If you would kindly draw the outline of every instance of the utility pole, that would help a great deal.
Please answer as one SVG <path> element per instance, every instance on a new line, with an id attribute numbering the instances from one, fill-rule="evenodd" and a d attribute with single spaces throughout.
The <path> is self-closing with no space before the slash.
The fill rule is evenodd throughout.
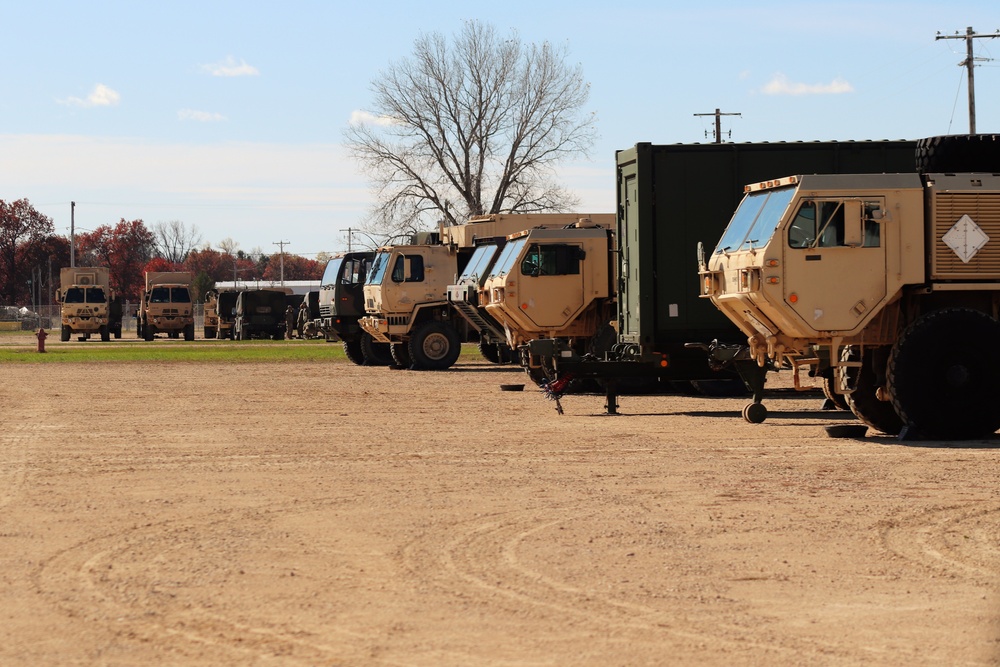
<path id="1" fill-rule="evenodd" d="M 75 267 L 75 201 L 71 201 L 71 221 L 70 246 L 70 252 L 71 268 Z"/>
<path id="2" fill-rule="evenodd" d="M 713 113 L 697 113 L 692 115 L 697 116 L 715 116 L 715 143 L 719 144 L 722 143 L 721 124 L 721 116 L 741 116 L 741 113 L 722 113 L 718 107 Z M 729 134 L 731 135 L 731 130 Z"/>
<path id="3" fill-rule="evenodd" d="M 346 232 L 348 236 L 348 253 L 352 252 L 352 234 L 354 230 L 350 227 L 339 230 L 342 232 Z"/>
<path id="4" fill-rule="evenodd" d="M 290 242 L 286 241 L 273 242 L 274 245 L 278 245 L 280 248 L 280 280 L 281 286 L 284 286 L 284 246 L 290 244 Z"/>
<path id="5" fill-rule="evenodd" d="M 966 29 L 965 34 L 943 35 L 938 32 L 934 40 L 949 39 L 966 39 L 966 59 L 958 64 L 967 68 L 968 86 L 969 124 L 969 134 L 976 134 L 975 100 L 974 87 L 974 64 L 976 59 L 973 52 L 973 38 L 993 38 L 1000 37 L 1000 31 L 992 34 L 976 34 L 971 26 Z M 985 58 L 979 58 L 983 61 L 990 60 Z"/>

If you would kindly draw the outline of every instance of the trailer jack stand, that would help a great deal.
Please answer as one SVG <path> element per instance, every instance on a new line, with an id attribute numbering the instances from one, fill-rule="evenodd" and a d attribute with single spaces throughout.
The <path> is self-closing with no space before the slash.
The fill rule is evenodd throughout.
<path id="1" fill-rule="evenodd" d="M 605 407 L 607 415 L 617 415 L 618 404 L 617 401 L 618 396 L 617 389 L 617 381 L 613 379 L 608 379 L 605 384 L 606 402 Z"/>
<path id="2" fill-rule="evenodd" d="M 733 361 L 733 365 L 743 380 L 748 389 L 752 394 L 752 402 L 747 404 L 742 411 L 743 418 L 749 423 L 762 423 L 766 419 L 768 411 L 762 402 L 764 386 L 766 379 L 767 368 L 761 366 L 755 361 L 751 359 Z"/>

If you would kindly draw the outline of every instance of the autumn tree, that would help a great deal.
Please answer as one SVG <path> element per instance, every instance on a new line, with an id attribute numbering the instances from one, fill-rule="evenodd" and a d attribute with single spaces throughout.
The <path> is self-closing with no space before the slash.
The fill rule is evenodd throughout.
<path id="1" fill-rule="evenodd" d="M 516 33 L 500 36 L 492 26 L 469 20 L 451 42 L 437 32 L 417 38 L 411 58 L 393 63 L 371 83 L 375 100 L 364 121 L 352 122 L 345 134 L 350 153 L 370 175 L 377 199 L 368 228 L 382 232 L 407 233 L 443 219 L 446 224 L 462 224 L 472 215 L 512 212 L 566 211 L 578 204 L 575 198 L 555 181 L 554 167 L 561 161 L 587 154 L 593 142 L 595 117 L 582 111 L 590 92 L 579 65 L 567 64 L 567 52 L 548 43 L 524 44 Z"/>
<path id="2" fill-rule="evenodd" d="M 151 229 L 155 239 L 156 252 L 158 256 L 175 264 L 180 264 L 184 262 L 188 254 L 202 242 L 202 236 L 195 225 L 189 229 L 183 221 L 176 220 L 167 222 L 160 222 L 153 225 Z"/>
<path id="3" fill-rule="evenodd" d="M 27 287 L 27 281 L 34 274 L 33 281 L 37 281 L 38 285 L 31 283 L 35 291 L 38 305 L 50 305 L 54 303 L 54 291 L 59 283 L 60 268 L 70 266 L 70 245 L 67 237 L 52 234 L 33 242 L 23 243 L 18 246 L 16 264 L 22 267 L 27 273 L 27 277 L 22 276 L 21 282 Z M 14 296 L 17 303 L 31 303 L 31 297 L 29 293 L 26 297 Z"/>
<path id="4" fill-rule="evenodd" d="M 83 266 L 104 266 L 109 268 L 111 288 L 118 294 L 128 300 L 136 301 L 145 287 L 143 269 L 155 252 L 155 237 L 141 220 L 128 221 L 122 219 L 113 227 L 104 224 L 93 231 L 77 235 L 80 260 L 76 264 Z"/>
<path id="5" fill-rule="evenodd" d="M 29 259 L 35 247 L 54 232 L 52 219 L 36 211 L 26 198 L 11 202 L 0 200 L 0 303 L 11 305 L 17 302 L 24 302 L 29 291 L 28 282 L 30 278 L 32 266 Z"/>
<path id="6" fill-rule="evenodd" d="M 313 260 L 300 256 L 286 253 L 283 260 L 283 280 L 320 280 L 326 265 Z M 271 258 L 261 276 L 262 279 L 277 281 L 282 278 L 281 258 Z"/>

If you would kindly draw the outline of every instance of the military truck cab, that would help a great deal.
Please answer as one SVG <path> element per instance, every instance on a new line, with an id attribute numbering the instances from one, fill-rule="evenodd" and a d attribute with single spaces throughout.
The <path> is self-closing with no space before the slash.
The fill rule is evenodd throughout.
<path id="1" fill-rule="evenodd" d="M 233 326 L 235 319 L 235 310 L 236 302 L 239 292 L 238 288 L 227 288 L 223 289 L 212 290 L 206 294 L 206 300 L 204 306 L 204 338 L 209 339 L 220 338 L 218 339 L 233 338 Z"/>
<path id="2" fill-rule="evenodd" d="M 74 333 L 82 340 L 88 340 L 91 335 L 99 335 L 102 341 L 108 341 L 114 327 L 116 337 L 120 337 L 120 303 L 110 291 L 108 269 L 101 267 L 63 267 L 60 273 L 60 289 L 56 291 L 56 301 L 60 303 L 61 332 L 61 341 L 67 342 Z M 112 319 L 112 302 L 119 307 L 117 321 Z"/>
<path id="3" fill-rule="evenodd" d="M 820 175 L 793 176 L 752 184 L 713 253 L 700 261 L 701 292 L 747 335 L 749 353 L 759 364 L 792 367 L 798 387 L 801 370 L 820 375 L 832 368 L 830 391 L 845 396 L 847 404 L 865 424 L 892 435 L 907 429 L 935 438 L 985 437 L 1000 428 L 1000 322 L 1000 175 L 984 173 Z M 764 421 L 767 409 L 755 402 L 743 411 L 748 421 Z"/>
<path id="4" fill-rule="evenodd" d="M 460 354 L 464 328 L 448 305 L 447 288 L 459 271 L 459 257 L 464 254 L 462 265 L 472 250 L 440 245 L 407 245 L 381 248 L 377 253 L 364 287 L 365 310 L 367 314 L 359 320 L 359 325 L 375 342 L 391 346 L 392 357 L 399 365 L 422 370 L 441 370 L 453 365 Z"/>
<path id="5" fill-rule="evenodd" d="M 164 333 L 170 338 L 180 338 L 182 334 L 186 341 L 194 341 L 194 308 L 190 290 L 191 280 L 191 272 L 146 272 L 146 289 L 143 293 L 137 310 L 137 336 L 151 342 L 157 334 Z"/>

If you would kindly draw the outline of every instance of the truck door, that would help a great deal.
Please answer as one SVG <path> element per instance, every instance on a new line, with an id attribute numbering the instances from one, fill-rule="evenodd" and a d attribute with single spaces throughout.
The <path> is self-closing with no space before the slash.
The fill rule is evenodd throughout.
<path id="1" fill-rule="evenodd" d="M 583 307 L 584 295 L 584 277 L 581 268 L 583 253 L 579 245 L 560 243 L 543 244 L 531 243 L 525 252 L 519 266 L 520 274 L 518 296 L 518 308 L 538 327 L 560 328 L 571 322 Z"/>
<path id="2" fill-rule="evenodd" d="M 639 284 L 640 259 L 639 250 L 640 212 L 638 204 L 638 181 L 635 164 L 630 169 L 622 168 L 619 189 L 621 237 L 620 245 L 622 253 L 619 271 L 619 314 L 622 338 L 632 340 L 627 336 L 633 334 L 639 335 L 640 296 Z"/>
<path id="3" fill-rule="evenodd" d="M 886 236 L 883 223 L 884 202 L 878 198 L 839 198 L 802 200 L 787 227 L 783 244 L 784 279 L 783 294 L 785 302 L 813 331 L 850 332 L 867 322 L 872 309 L 886 297 Z"/>

